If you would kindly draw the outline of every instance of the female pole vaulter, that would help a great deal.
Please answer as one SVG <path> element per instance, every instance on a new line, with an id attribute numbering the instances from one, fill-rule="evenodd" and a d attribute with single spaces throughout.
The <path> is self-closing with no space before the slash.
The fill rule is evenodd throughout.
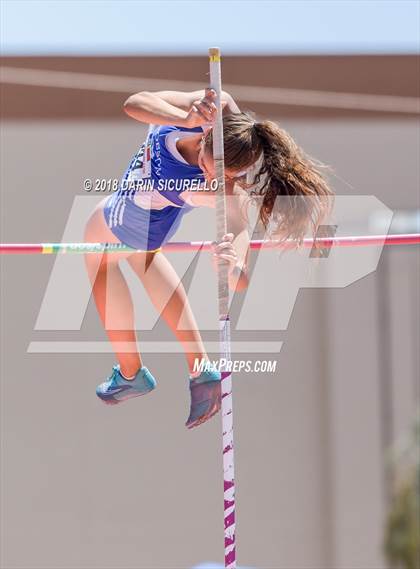
<path id="1" fill-rule="evenodd" d="M 118 263 L 124 257 L 141 281 L 152 302 L 183 347 L 188 364 L 191 405 L 186 427 L 191 428 L 202 424 L 221 409 L 221 374 L 214 369 L 194 373 L 194 360 L 209 360 L 182 283 L 171 264 L 161 251 L 161 246 L 173 237 L 185 214 L 197 207 L 215 207 L 215 193 L 203 187 L 215 178 L 212 150 L 212 124 L 216 115 L 215 92 L 209 89 L 188 93 L 171 91 L 141 92 L 130 96 L 124 104 L 124 111 L 133 119 L 150 125 L 147 139 L 132 159 L 117 191 L 103 200 L 95 209 L 87 224 L 84 237 L 86 242 L 122 243 L 134 248 L 136 252 L 115 252 L 111 255 L 91 253 L 84 256 L 98 312 L 118 362 L 108 380 L 97 387 L 97 396 L 106 403 L 117 404 L 129 398 L 144 395 L 156 387 L 155 378 L 145 366 L 137 347 L 133 305 L 128 286 Z M 271 121 L 257 122 L 250 114 L 242 113 L 229 93 L 222 92 L 226 195 L 236 196 L 227 212 L 228 233 L 214 249 L 215 261 L 222 258 L 229 263 L 229 288 L 242 291 L 248 284 L 247 261 L 249 239 L 245 212 L 249 199 L 249 190 L 243 182 L 247 171 L 259 164 L 255 180 L 259 185 L 257 192 L 263 203 L 258 215 L 265 226 L 275 217 L 283 235 L 301 240 L 309 224 L 316 228 L 322 218 L 320 200 L 332 193 L 314 162 L 306 156 L 287 133 Z M 281 213 L 275 213 L 275 201 L 278 196 L 306 196 L 320 199 L 312 207 L 299 208 L 291 207 Z"/>

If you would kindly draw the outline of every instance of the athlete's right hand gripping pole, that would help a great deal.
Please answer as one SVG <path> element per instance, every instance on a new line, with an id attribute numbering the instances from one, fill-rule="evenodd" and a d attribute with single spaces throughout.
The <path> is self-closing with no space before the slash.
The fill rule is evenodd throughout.
<path id="1" fill-rule="evenodd" d="M 236 569 L 235 528 L 235 492 L 234 469 L 233 425 L 232 400 L 232 377 L 229 371 L 222 371 L 222 415 L 223 449 L 224 489 L 224 525 L 225 569 Z M 217 113 L 215 122 L 213 126 L 213 155 L 217 180 L 216 209 L 217 239 L 219 243 L 227 232 L 224 163 L 223 127 L 221 97 L 221 57 L 219 48 L 209 48 L 210 66 L 210 79 L 211 87 L 217 94 L 216 101 Z M 229 292 L 228 281 L 228 263 L 218 262 L 218 295 L 220 338 L 220 357 L 229 363 L 231 358 L 230 349 Z"/>

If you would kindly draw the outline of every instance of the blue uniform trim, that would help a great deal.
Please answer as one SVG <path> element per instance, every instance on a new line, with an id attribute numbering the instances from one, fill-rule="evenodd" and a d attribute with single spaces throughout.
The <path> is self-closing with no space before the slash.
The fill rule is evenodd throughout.
<path id="1" fill-rule="evenodd" d="M 186 203 L 179 197 L 183 189 L 165 190 L 159 190 L 159 181 L 170 180 L 204 180 L 203 173 L 199 167 L 183 163 L 176 159 L 169 151 L 166 146 L 165 139 L 168 134 L 175 131 L 197 133 L 202 132 L 202 128 L 198 127 L 191 129 L 182 128 L 174 126 L 162 126 L 157 129 L 153 139 L 152 154 L 152 158 L 151 162 L 152 166 L 151 177 L 159 193 L 176 205 L 183 207 Z"/>
<path id="2" fill-rule="evenodd" d="M 150 251 L 158 249 L 166 242 L 170 240 L 176 232 L 180 225 L 183 215 L 195 208 L 189 206 L 181 208 L 169 206 L 161 210 L 146 210 L 136 205 L 130 200 L 126 200 L 126 202 L 123 213 L 123 224 L 114 225 L 111 229 L 112 233 L 123 243 L 131 247 L 144 251 Z M 104 213 L 107 223 L 112 212 L 115 201 L 119 199 L 116 193 L 107 200 L 104 209 Z"/>
<path id="3" fill-rule="evenodd" d="M 150 131 L 146 141 L 132 159 L 124 175 L 119 189 L 107 199 L 104 209 L 105 220 L 112 233 L 124 244 L 143 251 L 150 251 L 158 249 L 173 237 L 181 222 L 183 215 L 195 209 L 180 198 L 182 193 L 186 188 L 184 182 L 204 181 L 203 172 L 198 167 L 179 161 L 166 147 L 166 136 L 175 131 L 197 133 L 202 132 L 202 128 L 186 129 L 173 126 L 157 126 Z M 149 193 L 143 192 L 140 206 L 135 202 L 138 190 L 134 184 L 129 183 L 134 182 L 149 183 Z M 148 208 L 148 200 L 153 204 L 153 195 L 158 196 L 161 209 Z M 172 181 L 174 188 L 167 188 L 168 180 Z M 165 205 L 165 199 L 169 206 L 162 208 L 162 200 Z"/>

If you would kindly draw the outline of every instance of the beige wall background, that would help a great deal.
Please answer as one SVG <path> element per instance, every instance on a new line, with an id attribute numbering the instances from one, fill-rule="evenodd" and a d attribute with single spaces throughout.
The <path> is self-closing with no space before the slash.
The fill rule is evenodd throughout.
<path id="1" fill-rule="evenodd" d="M 111 354 L 27 354 L 30 341 L 104 339 L 94 308 L 90 306 L 80 331 L 33 330 L 55 260 L 52 256 L 10 256 L 1 259 L 2 286 L 1 435 L 2 568 L 9 569 L 118 569 L 188 568 L 202 561 L 222 561 L 223 546 L 220 420 L 216 420 L 191 433 L 184 429 L 188 403 L 186 367 L 181 354 L 148 354 L 146 363 L 159 380 L 159 388 L 152 396 L 110 409 L 97 403 L 94 386 L 109 374 L 113 359 Z M 407 430 L 419 401 L 418 250 L 412 248 L 384 249 L 377 271 L 344 289 L 307 289 L 300 292 L 288 329 L 271 335 L 283 343 L 275 375 L 236 374 L 235 380 L 235 418 L 238 514 L 238 559 L 243 566 L 285 569 L 387 569 L 381 552 L 387 490 L 384 450 Z M 1 240 L 11 242 L 60 241 L 74 198 L 83 194 L 81 183 L 85 177 L 119 177 L 144 134 L 144 128 L 127 120 L 16 120 L 8 118 L 1 126 Z M 419 208 L 419 126 L 416 118 L 381 117 L 285 118 L 279 113 L 271 117 L 281 122 L 310 153 L 331 165 L 338 176 L 332 180 L 338 194 L 373 194 L 393 210 Z M 270 310 L 271 302 L 261 289 L 261 310 Z M 161 324 L 154 334 L 167 334 Z M 257 359 L 274 357 L 261 352 Z"/>

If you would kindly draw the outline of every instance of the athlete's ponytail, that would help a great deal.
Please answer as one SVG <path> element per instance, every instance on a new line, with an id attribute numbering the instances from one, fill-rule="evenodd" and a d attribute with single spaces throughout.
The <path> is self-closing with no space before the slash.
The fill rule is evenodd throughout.
<path id="1" fill-rule="evenodd" d="M 300 241 L 308 230 L 315 234 L 319 226 L 329 210 L 331 203 L 332 192 L 321 173 L 322 166 L 304 154 L 303 150 L 299 147 L 288 133 L 272 121 L 254 122 L 253 127 L 261 142 L 263 153 L 262 167 L 257 175 L 259 179 L 264 177 L 263 183 L 255 193 L 262 196 L 262 206 L 260 212 L 260 219 L 266 227 L 270 218 L 279 234 L 285 238 L 290 237 Z"/>
<path id="2" fill-rule="evenodd" d="M 259 122 L 246 113 L 226 115 L 223 120 L 225 159 L 225 167 L 239 172 L 258 164 L 255 176 L 250 188 L 250 195 L 259 197 L 260 219 L 266 228 L 270 225 L 270 231 L 280 238 L 292 238 L 300 242 L 309 231 L 314 235 L 330 209 L 332 192 L 321 173 L 322 165 L 305 155 L 302 149 L 297 145 L 289 134 L 275 123 L 267 120 Z M 206 137 L 206 148 L 212 149 L 212 137 L 210 129 Z"/>

